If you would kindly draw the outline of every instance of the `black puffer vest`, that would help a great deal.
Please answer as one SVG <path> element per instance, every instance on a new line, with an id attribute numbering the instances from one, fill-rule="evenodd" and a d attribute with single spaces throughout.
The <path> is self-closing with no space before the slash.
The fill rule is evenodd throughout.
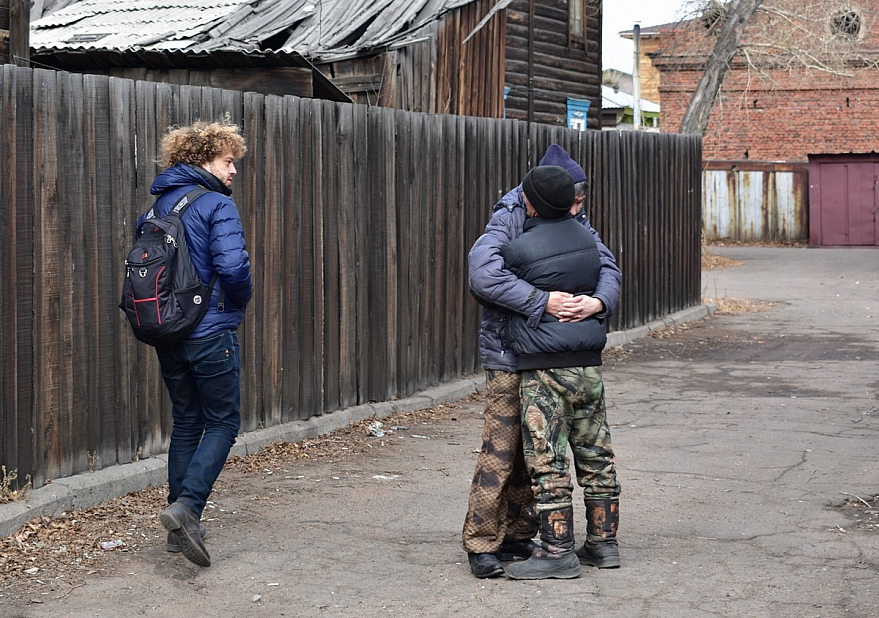
<path id="1" fill-rule="evenodd" d="M 582 294 L 592 295 L 599 278 L 600 258 L 596 242 L 590 231 L 567 215 L 560 219 L 531 218 L 526 221 L 521 235 L 504 246 L 501 251 L 506 267 L 517 276 L 543 291 L 564 291 L 575 295 Z M 594 318 L 572 323 L 564 323 L 545 312 L 535 328 L 529 327 L 526 318 L 517 314 L 510 320 L 506 336 L 518 359 L 518 371 L 564 367 L 596 366 L 601 364 L 601 353 L 607 341 L 603 320 Z"/>

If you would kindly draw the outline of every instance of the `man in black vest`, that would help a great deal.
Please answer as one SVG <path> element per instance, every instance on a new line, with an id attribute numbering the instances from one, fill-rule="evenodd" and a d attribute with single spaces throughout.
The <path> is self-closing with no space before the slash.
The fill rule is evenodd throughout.
<path id="1" fill-rule="evenodd" d="M 505 337 L 515 353 L 521 375 L 521 397 L 525 462 L 532 478 L 540 527 L 540 545 L 528 560 L 507 565 L 506 574 L 515 579 L 573 578 L 580 575 L 580 558 L 574 548 L 572 484 L 566 453 L 568 442 L 572 447 L 578 482 L 583 488 L 586 505 L 599 501 L 614 505 L 620 493 L 606 413 L 603 381 L 599 367 L 607 336 L 602 318 L 594 316 L 577 322 L 564 322 L 545 312 L 537 323 L 521 315 L 512 315 Z M 540 166 L 530 171 L 522 183 L 528 217 L 521 235 L 504 246 L 501 251 L 506 268 L 539 290 L 563 290 L 575 295 L 592 295 L 597 287 L 601 265 L 598 245 L 590 232 L 571 217 L 570 206 L 575 196 L 571 175 L 559 166 Z M 603 536 L 601 527 L 589 521 L 587 545 L 578 551 L 589 551 L 589 541 L 615 541 L 615 529 Z M 610 524 L 614 518 L 607 515 L 604 519 Z"/>
<path id="2" fill-rule="evenodd" d="M 575 193 L 570 212 L 574 220 L 589 230 L 598 248 L 601 268 L 595 294 L 575 296 L 566 292 L 539 290 L 505 268 L 500 248 L 521 235 L 528 217 L 521 184 L 503 196 L 493 207 L 491 219 L 468 255 L 470 293 L 483 305 L 479 342 L 481 361 L 486 373 L 483 443 L 476 463 L 461 540 L 472 572 L 478 579 L 504 575 L 503 561 L 531 557 L 536 544 L 532 539 L 537 533 L 538 523 L 533 511 L 534 495 L 523 455 L 520 403 L 520 381 L 515 354 L 503 337 L 511 314 L 517 313 L 536 323 L 545 311 L 563 322 L 576 322 L 593 316 L 606 319 L 614 313 L 619 299 L 622 275 L 611 252 L 591 225 L 586 208 L 588 178 L 583 168 L 559 144 L 550 144 L 538 165 L 557 165 L 570 173 Z M 587 536 L 577 553 L 581 564 L 604 568 L 618 568 L 620 564 L 615 535 L 619 513 L 618 500 L 586 500 Z"/>

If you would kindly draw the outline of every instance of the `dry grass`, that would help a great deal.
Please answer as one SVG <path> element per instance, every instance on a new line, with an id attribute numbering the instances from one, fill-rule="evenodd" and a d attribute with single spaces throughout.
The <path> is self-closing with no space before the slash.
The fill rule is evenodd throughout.
<path id="1" fill-rule="evenodd" d="M 769 310 L 777 306 L 781 303 L 766 302 L 755 300 L 745 300 L 721 297 L 703 298 L 703 303 L 713 303 L 716 307 L 716 315 L 730 315 Z M 703 244 L 701 258 L 701 270 L 710 270 L 738 266 L 743 262 L 713 254 L 709 245 Z M 806 246 L 805 243 L 789 243 L 737 242 L 729 242 L 719 243 L 712 246 L 759 246 L 763 247 L 776 246 Z"/>
<path id="2" fill-rule="evenodd" d="M 777 307 L 781 303 L 773 302 L 765 302 L 757 300 L 746 300 L 723 297 L 715 299 L 704 299 L 704 302 L 710 302 L 716 304 L 716 315 L 731 315 L 752 312 L 765 311 Z"/>
<path id="3" fill-rule="evenodd" d="M 16 482 L 18 478 L 18 473 L 17 469 L 11 472 L 7 472 L 6 465 L 0 466 L 0 504 L 14 502 L 26 502 L 32 487 L 31 479 L 29 475 L 26 477 L 26 481 L 24 485 L 16 489 Z"/>
<path id="4" fill-rule="evenodd" d="M 714 254 L 711 250 L 712 247 L 783 247 L 804 248 L 808 248 L 808 243 L 798 241 L 776 242 L 754 241 L 741 241 L 725 240 L 707 244 L 702 243 L 701 266 L 702 270 L 709 270 L 742 265 L 742 262 Z"/>
<path id="5" fill-rule="evenodd" d="M 735 266 L 739 266 L 743 262 L 734 260 L 707 252 L 703 251 L 701 258 L 701 270 L 710 270 Z"/>

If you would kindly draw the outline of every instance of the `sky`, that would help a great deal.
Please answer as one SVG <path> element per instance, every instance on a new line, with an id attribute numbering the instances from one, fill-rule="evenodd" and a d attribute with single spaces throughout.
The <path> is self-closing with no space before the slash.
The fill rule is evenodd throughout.
<path id="1" fill-rule="evenodd" d="M 631 74 L 633 69 L 634 46 L 632 41 L 619 37 L 618 32 L 633 29 L 637 22 L 642 28 L 676 21 L 683 15 L 686 0 L 604 0 L 603 5 L 602 59 L 603 69 L 614 68 Z"/>

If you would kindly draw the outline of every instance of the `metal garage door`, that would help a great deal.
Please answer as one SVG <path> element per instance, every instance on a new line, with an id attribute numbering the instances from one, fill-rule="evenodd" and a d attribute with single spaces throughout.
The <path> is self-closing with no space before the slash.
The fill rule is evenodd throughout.
<path id="1" fill-rule="evenodd" d="M 809 212 L 810 244 L 814 246 L 876 246 L 879 233 L 876 214 L 877 208 L 876 188 L 879 181 L 879 154 L 850 155 L 822 155 L 809 157 Z"/>

